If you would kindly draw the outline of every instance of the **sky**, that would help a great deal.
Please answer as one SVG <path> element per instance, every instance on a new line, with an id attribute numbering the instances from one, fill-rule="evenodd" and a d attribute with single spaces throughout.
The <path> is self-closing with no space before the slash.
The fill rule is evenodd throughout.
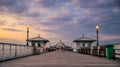
<path id="1" fill-rule="evenodd" d="M 100 26 L 99 33 L 100 44 L 117 43 L 119 43 L 120 41 L 120 29 L 119 31 L 120 25 L 120 0 L 76 0 L 0 0 L 0 42 L 20 43 L 26 43 L 26 26 L 29 25 L 30 27 L 30 38 L 38 36 L 39 33 L 40 35 L 40 36 L 47 39 L 53 44 L 57 43 L 61 39 L 64 43 L 69 44 L 74 40 L 81 37 L 83 34 L 88 37 L 95 39 L 96 39 L 96 31 L 95 26 L 98 25 Z"/>

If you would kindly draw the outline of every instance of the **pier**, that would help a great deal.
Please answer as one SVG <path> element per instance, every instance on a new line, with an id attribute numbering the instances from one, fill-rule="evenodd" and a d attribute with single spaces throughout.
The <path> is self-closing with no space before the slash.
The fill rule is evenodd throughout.
<path id="1" fill-rule="evenodd" d="M 119 31 L 120 23 L 120 0 L 108 0 L 110 1 L 104 0 L 0 0 L 0 67 L 120 67 L 120 29 Z"/>

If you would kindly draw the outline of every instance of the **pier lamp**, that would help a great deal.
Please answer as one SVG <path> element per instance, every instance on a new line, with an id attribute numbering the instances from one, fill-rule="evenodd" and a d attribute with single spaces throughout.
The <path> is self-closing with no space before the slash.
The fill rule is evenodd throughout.
<path id="1" fill-rule="evenodd" d="M 26 39 L 27 43 L 27 47 L 29 45 L 28 42 L 29 36 L 29 32 L 30 26 L 26 26 L 27 32 L 27 41 Z"/>
<path id="2" fill-rule="evenodd" d="M 96 32 L 97 38 L 97 46 L 99 46 L 99 35 L 98 37 L 99 33 L 99 26 L 97 24 L 96 28 Z"/>

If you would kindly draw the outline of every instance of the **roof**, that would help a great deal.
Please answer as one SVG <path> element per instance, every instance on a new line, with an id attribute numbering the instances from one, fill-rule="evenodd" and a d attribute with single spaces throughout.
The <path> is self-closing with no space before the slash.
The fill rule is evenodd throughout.
<path id="1" fill-rule="evenodd" d="M 61 40 L 56 44 L 64 44 Z"/>
<path id="2" fill-rule="evenodd" d="M 67 46 L 60 40 L 55 46 L 57 47 L 62 46 L 66 47 L 64 46 Z"/>
<path id="3" fill-rule="evenodd" d="M 94 39 L 86 37 L 83 35 L 82 37 L 75 40 L 72 42 L 93 42 L 97 40 Z"/>
<path id="4" fill-rule="evenodd" d="M 39 36 L 36 37 L 28 39 L 28 41 L 43 41 L 48 42 L 50 41 L 46 39 Z"/>

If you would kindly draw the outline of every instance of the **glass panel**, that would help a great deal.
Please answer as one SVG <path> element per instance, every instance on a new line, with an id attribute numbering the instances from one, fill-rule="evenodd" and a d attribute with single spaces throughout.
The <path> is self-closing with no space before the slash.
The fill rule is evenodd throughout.
<path id="1" fill-rule="evenodd" d="M 27 53 L 30 54 L 30 47 L 28 47 Z"/>
<path id="2" fill-rule="evenodd" d="M 16 46 L 16 56 L 18 56 L 18 52 L 19 54 L 18 50 L 19 52 L 18 47 L 18 46 Z"/>
<path id="3" fill-rule="evenodd" d="M 10 45 L 6 45 L 5 43 L 4 48 L 4 58 L 8 58 L 10 55 Z"/>
<path id="4" fill-rule="evenodd" d="M 3 44 L 0 44 L 0 58 L 2 58 L 2 52 Z"/>
<path id="5" fill-rule="evenodd" d="M 24 50 L 24 46 L 21 46 L 21 51 L 22 57 L 24 55 L 25 51 Z"/>
<path id="6" fill-rule="evenodd" d="M 25 45 L 25 54 L 23 55 L 27 55 L 27 47 Z"/>
<path id="7" fill-rule="evenodd" d="M 22 56 L 21 52 L 22 54 L 21 50 L 21 46 L 19 46 L 19 56 Z"/>
<path id="8" fill-rule="evenodd" d="M 11 45 L 11 57 L 15 57 L 15 45 Z"/>
<path id="9" fill-rule="evenodd" d="M 17 46 L 17 56 L 20 56 L 20 46 Z"/>
<path id="10" fill-rule="evenodd" d="M 4 59 L 5 60 L 12 58 L 16 58 L 15 57 L 28 55 L 33 53 L 33 47 L 28 46 L 24 46 L 16 45 L 18 46 L 11 44 L 0 44 L 0 60 Z M 17 51 L 16 52 L 16 50 L 17 50 Z"/>
<path id="11" fill-rule="evenodd" d="M 30 51 L 32 55 L 33 53 L 33 47 L 30 47 Z"/>
<path id="12" fill-rule="evenodd" d="M 30 47 L 28 47 L 28 54 L 30 54 Z"/>

